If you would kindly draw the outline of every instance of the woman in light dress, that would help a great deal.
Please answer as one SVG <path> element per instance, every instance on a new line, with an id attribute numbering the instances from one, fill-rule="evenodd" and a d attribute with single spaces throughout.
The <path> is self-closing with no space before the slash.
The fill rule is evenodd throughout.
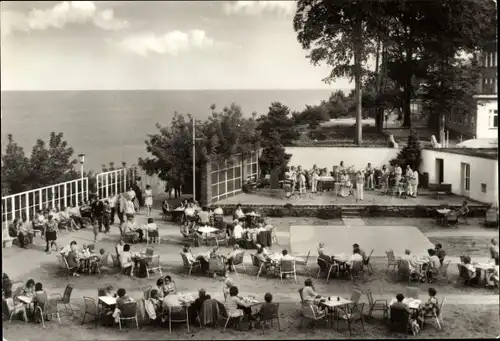
<path id="1" fill-rule="evenodd" d="M 296 170 L 294 166 L 293 165 L 290 169 L 290 178 L 292 182 L 292 187 L 291 194 L 293 194 L 296 188 L 297 180 L 297 174 Z"/>
<path id="2" fill-rule="evenodd" d="M 317 186 L 319 178 L 319 169 L 318 169 L 316 164 L 314 164 L 311 173 L 311 191 L 312 193 L 316 193 L 317 191 Z"/>
<path id="3" fill-rule="evenodd" d="M 359 199 L 359 201 L 363 201 L 364 197 L 364 175 L 362 171 L 358 171 L 356 174 L 356 203 Z"/>
<path id="4" fill-rule="evenodd" d="M 297 177 L 299 184 L 299 193 L 302 194 L 306 194 L 306 179 L 304 171 L 303 171 L 301 166 L 298 166 L 297 173 Z"/>
<path id="5" fill-rule="evenodd" d="M 147 185 L 144 194 L 145 199 L 145 203 L 147 210 L 147 216 L 150 216 L 153 203 L 153 195 L 152 190 L 150 185 Z"/>

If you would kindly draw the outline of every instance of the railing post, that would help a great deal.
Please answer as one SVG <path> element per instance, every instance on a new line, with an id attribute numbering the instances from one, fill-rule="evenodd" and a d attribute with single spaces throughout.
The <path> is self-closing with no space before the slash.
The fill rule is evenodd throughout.
<path id="1" fill-rule="evenodd" d="M 39 210 L 41 210 L 43 206 L 42 203 L 43 200 L 42 195 L 42 190 L 39 190 L 38 192 L 39 196 L 38 194 L 39 204 Z"/>
<path id="2" fill-rule="evenodd" d="M 11 197 L 11 220 L 14 220 L 15 218 L 15 195 Z"/>
<path id="3" fill-rule="evenodd" d="M 65 207 L 69 206 L 67 204 L 67 183 L 64 183 L 63 195 L 64 197 L 64 205 Z"/>
<path id="4" fill-rule="evenodd" d="M 88 200 L 89 194 L 88 179 L 88 177 L 86 178 L 85 179 L 86 195 L 86 200 Z"/>
<path id="5" fill-rule="evenodd" d="M 115 173 L 114 186 L 115 184 L 115 195 L 119 194 L 118 193 L 118 171 L 114 171 Z"/>
<path id="6" fill-rule="evenodd" d="M 45 189 L 45 204 L 48 204 L 49 200 L 48 195 L 48 189 Z"/>
<path id="7" fill-rule="evenodd" d="M 108 198 L 109 196 L 109 173 L 106 173 L 105 178 L 105 195 L 106 193 L 105 197 Z"/>
<path id="8" fill-rule="evenodd" d="M 52 199 L 52 207 L 55 208 L 55 195 L 54 186 L 51 187 Z"/>
<path id="9" fill-rule="evenodd" d="M 72 205 L 73 201 L 73 190 L 72 192 L 73 181 L 70 182 L 69 191 L 70 202 Z M 78 205 L 77 201 L 75 206 L 79 206 Z"/>
<path id="10" fill-rule="evenodd" d="M 29 219 L 30 216 L 29 211 L 29 192 L 27 193 L 25 193 L 25 214 L 27 219 Z"/>

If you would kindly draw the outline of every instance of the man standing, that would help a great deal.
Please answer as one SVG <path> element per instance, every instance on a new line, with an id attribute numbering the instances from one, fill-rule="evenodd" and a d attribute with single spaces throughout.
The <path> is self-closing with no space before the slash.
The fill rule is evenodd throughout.
<path id="1" fill-rule="evenodd" d="M 105 232 L 106 234 L 109 232 L 110 228 L 111 214 L 111 210 L 110 205 L 108 200 L 105 200 L 103 206 L 103 223 L 105 228 Z"/>
<path id="2" fill-rule="evenodd" d="M 110 219 L 109 221 L 110 225 L 113 225 L 114 223 L 115 216 L 117 203 L 118 197 L 118 195 L 113 195 L 109 200 L 110 215 Z"/>
<path id="3" fill-rule="evenodd" d="M 411 165 L 407 165 L 405 176 L 407 185 L 407 195 L 409 196 L 413 196 L 413 176 L 413 172 L 410 166 Z"/>
<path id="4" fill-rule="evenodd" d="M 413 189 L 412 187 L 413 197 L 417 198 L 417 191 L 419 183 L 419 174 L 416 168 L 413 172 Z"/>
<path id="5" fill-rule="evenodd" d="M 33 243 L 34 232 L 32 228 L 31 229 L 31 224 L 32 223 L 28 222 L 27 217 L 23 214 L 22 221 L 19 226 L 18 231 L 18 237 L 19 243 L 21 248 L 27 248 L 27 245 Z"/>
<path id="6" fill-rule="evenodd" d="M 499 247 L 497 242 L 495 238 L 492 238 L 491 241 L 489 248 L 491 258 L 492 258 L 497 266 L 499 265 Z"/>
<path id="7" fill-rule="evenodd" d="M 102 201 L 98 198 L 94 198 L 91 207 L 93 215 L 95 221 L 93 222 L 98 224 L 98 231 L 101 232 L 103 221 L 104 205 Z"/>
<path id="8" fill-rule="evenodd" d="M 374 170 L 372 167 L 371 163 L 368 163 L 366 168 L 365 171 L 367 183 L 366 185 L 368 190 L 374 190 Z"/>

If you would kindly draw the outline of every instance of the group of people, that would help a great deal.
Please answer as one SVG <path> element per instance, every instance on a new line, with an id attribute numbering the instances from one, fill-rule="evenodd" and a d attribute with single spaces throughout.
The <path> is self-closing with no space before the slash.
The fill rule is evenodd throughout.
<path id="1" fill-rule="evenodd" d="M 288 197 L 294 194 L 297 189 L 300 195 L 306 193 L 309 186 L 312 193 L 317 193 L 319 189 L 318 186 L 323 177 L 333 178 L 334 181 L 340 183 L 341 187 L 340 195 L 345 196 L 355 194 L 356 201 L 363 201 L 364 189 L 373 190 L 378 187 L 385 192 L 391 191 L 395 188 L 398 195 L 402 195 L 404 193 L 408 196 L 415 197 L 417 196 L 419 181 L 419 174 L 416 169 L 412 169 L 410 165 L 407 165 L 404 174 L 400 165 L 396 164 L 390 169 L 384 164 L 380 169 L 374 168 L 370 162 L 364 169 L 357 171 L 353 170 L 353 166 L 345 167 L 342 160 L 338 166 L 334 166 L 331 172 L 328 172 L 327 168 L 320 169 L 315 164 L 311 170 L 305 170 L 300 166 L 287 168 L 285 174 L 284 183 L 285 191 Z"/>
<path id="2" fill-rule="evenodd" d="M 494 264 L 491 268 L 486 270 L 485 279 L 486 277 L 486 287 L 497 288 L 499 287 L 499 248 L 497 240 L 494 238 L 492 238 L 488 249 L 490 254 L 491 260 Z M 485 271 L 475 267 L 470 256 L 464 255 L 460 257 L 461 264 L 467 269 L 469 277 L 469 284 L 477 284 L 481 276 L 481 271 Z"/>
<path id="3" fill-rule="evenodd" d="M 369 264 L 370 259 L 370 255 L 367 256 L 366 252 L 362 249 L 358 243 L 354 243 L 352 246 L 352 255 L 346 259 L 338 259 L 334 256 L 328 255 L 325 250 L 325 244 L 320 241 L 318 251 L 318 262 L 317 260 L 318 265 L 323 272 L 328 273 L 331 266 L 336 272 L 340 273 L 349 274 L 362 269 Z"/>
<path id="4" fill-rule="evenodd" d="M 107 260 L 108 254 L 106 254 L 104 249 L 100 249 L 98 254 L 95 253 L 95 245 L 91 244 L 83 244 L 81 249 L 78 249 L 77 241 L 71 241 L 70 244 L 64 247 L 60 251 L 60 255 L 65 259 L 69 269 L 73 276 L 78 277 L 80 273 L 89 272 L 96 272 L 98 267 L 105 266 L 107 265 Z"/>

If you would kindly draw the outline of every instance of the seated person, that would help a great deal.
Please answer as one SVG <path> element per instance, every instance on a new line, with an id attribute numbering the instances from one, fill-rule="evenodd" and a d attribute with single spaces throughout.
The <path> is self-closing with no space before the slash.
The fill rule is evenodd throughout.
<path id="1" fill-rule="evenodd" d="M 35 282 L 33 279 L 29 279 L 24 286 L 22 294 L 29 297 L 33 296 L 35 291 Z"/>
<path id="2" fill-rule="evenodd" d="M 199 313 L 201 312 L 203 305 L 203 303 L 207 300 L 211 299 L 211 296 L 207 294 L 206 293 L 205 289 L 200 289 L 199 292 L 198 299 L 197 297 L 192 305 L 193 315 L 195 319 L 198 316 L 199 319 Z"/>
<path id="3" fill-rule="evenodd" d="M 20 223 L 18 218 L 15 218 L 11 224 L 9 226 L 8 232 L 10 237 L 13 238 L 14 238 L 18 237 L 19 231 L 18 231 Z"/>
<path id="4" fill-rule="evenodd" d="M 73 226 L 71 218 L 69 212 L 69 208 L 67 207 L 63 207 L 59 213 L 59 225 L 67 226 L 70 231 L 72 231 L 73 230 Z"/>
<path id="5" fill-rule="evenodd" d="M 131 276 L 133 275 L 133 272 L 135 264 L 132 258 L 132 255 L 130 251 L 131 248 L 129 244 L 125 244 L 123 247 L 123 252 L 121 253 L 119 258 L 121 267 L 121 269 L 125 271 L 123 272 Z"/>
<path id="6" fill-rule="evenodd" d="M 116 307 L 118 309 L 122 312 L 124 304 L 129 302 L 133 302 L 134 300 L 128 296 L 125 289 L 121 288 L 117 291 Z"/>
<path id="7" fill-rule="evenodd" d="M 231 287 L 235 286 L 235 283 L 233 279 L 229 276 L 229 272 L 226 272 L 225 275 L 223 286 L 223 290 L 224 298 L 226 301 L 228 296 L 229 298 L 229 291 Z"/>
<path id="8" fill-rule="evenodd" d="M 349 262 L 350 267 L 353 268 L 355 262 L 356 263 L 361 263 L 363 262 L 363 258 L 361 254 L 359 253 L 361 252 L 359 248 L 355 248 Z"/>
<path id="9" fill-rule="evenodd" d="M 362 249 L 360 248 L 359 244 L 355 243 L 354 245 L 353 243 L 353 252 L 356 249 L 360 250 L 359 251 L 359 253 L 362 257 L 363 262 L 365 262 L 367 258 L 366 252 Z"/>
<path id="10" fill-rule="evenodd" d="M 436 251 L 433 249 L 428 249 L 428 253 L 430 257 L 427 269 L 427 279 L 429 283 L 433 281 L 439 272 L 440 267 L 441 263 L 439 259 L 436 254 Z"/>
<path id="11" fill-rule="evenodd" d="M 487 274 L 487 286 L 490 287 L 494 287 L 498 288 L 499 286 L 499 266 L 497 265 L 496 264 L 493 270 L 494 271 L 489 271 Z"/>
<path id="12" fill-rule="evenodd" d="M 401 258 L 403 260 L 404 260 L 408 261 L 410 270 L 410 273 L 415 273 L 416 271 L 416 266 L 415 259 L 411 254 L 411 252 L 408 248 L 407 250 L 406 248 L 405 253 Z"/>
<path id="13" fill-rule="evenodd" d="M 444 249 L 443 248 L 441 243 L 439 243 L 435 245 L 435 249 L 436 255 L 437 256 L 439 260 L 441 265 L 443 264 L 444 259 L 446 255 L 446 253 Z"/>
<path id="14" fill-rule="evenodd" d="M 78 277 L 79 275 L 77 272 L 80 267 L 80 260 L 78 256 L 76 246 L 76 242 L 72 241 L 70 245 L 70 250 L 67 255 L 66 258 L 67 263 L 69 268 L 72 273 L 72 275 Z"/>
<path id="15" fill-rule="evenodd" d="M 302 300 L 304 304 L 311 305 L 315 311 L 317 313 L 322 311 L 323 310 L 320 306 L 319 308 L 319 303 L 322 298 L 321 295 L 317 294 L 315 291 L 312 280 L 310 279 L 306 279 L 304 283 L 304 286 L 302 290 Z"/>
<path id="16" fill-rule="evenodd" d="M 3 313 L 10 317 L 11 313 L 13 318 L 21 317 L 25 322 L 29 322 L 28 321 L 26 306 L 21 302 L 16 304 L 14 301 L 11 290 L 10 292 L 5 292 L 5 295 L 4 300 L 6 304 L 8 311 Z"/>
<path id="17" fill-rule="evenodd" d="M 161 300 L 164 296 L 168 295 L 168 291 L 167 293 L 164 287 L 164 280 L 161 278 L 159 278 L 156 283 L 156 288 L 158 295 L 158 296 Z"/>
<path id="18" fill-rule="evenodd" d="M 219 206 L 216 207 L 218 208 L 215 208 L 214 212 L 213 212 L 216 217 L 223 217 L 224 215 L 223 209 Z"/>
<path id="19" fill-rule="evenodd" d="M 208 210 L 207 206 L 203 206 L 202 211 L 197 213 L 198 219 L 198 221 L 201 226 L 209 226 L 210 224 L 210 214 Z"/>
<path id="20" fill-rule="evenodd" d="M 320 243 L 320 247 L 318 249 L 318 259 L 321 259 L 325 261 L 327 267 L 328 266 L 332 263 L 332 258 L 326 254 L 325 255 L 324 248 L 324 243 Z M 323 268 L 326 265 L 322 262 L 317 261 L 318 265 L 318 266 L 322 267 L 322 272 L 323 271 L 328 271 L 328 268 L 324 269 Z"/>
<path id="21" fill-rule="evenodd" d="M 159 291 L 156 289 L 152 289 L 150 293 L 150 296 L 149 301 L 152 303 L 156 316 L 159 316 L 161 313 L 163 309 L 162 307 L 162 303 L 161 299 L 159 295 Z"/>
<path id="22" fill-rule="evenodd" d="M 259 245 L 258 246 L 257 251 L 255 255 L 258 260 L 262 263 L 266 263 L 270 261 L 270 260 L 268 256 L 265 252 L 263 247 Z"/>
<path id="23" fill-rule="evenodd" d="M 471 258 L 468 256 L 464 256 L 463 259 L 463 264 L 468 271 L 469 273 L 469 277 L 471 281 L 471 282 L 476 283 L 478 279 L 477 272 L 476 268 L 471 263 Z"/>
<path id="24" fill-rule="evenodd" d="M 153 218 L 148 218 L 146 227 L 148 232 L 148 238 L 152 239 L 151 240 L 151 242 L 155 243 L 157 242 L 159 237 L 159 233 L 158 228 Z"/>
<path id="25" fill-rule="evenodd" d="M 281 261 L 282 260 L 287 261 L 291 261 L 295 260 L 295 258 L 289 254 L 288 255 L 288 251 L 286 249 L 282 251 Z"/>
<path id="26" fill-rule="evenodd" d="M 242 226 L 240 221 L 236 219 L 233 221 L 234 225 L 232 233 L 232 238 L 236 240 L 237 241 L 239 241 L 243 239 L 243 236 L 246 231 Z"/>
<path id="27" fill-rule="evenodd" d="M 468 216 L 470 209 L 469 211 L 468 203 L 467 201 L 463 201 L 462 205 L 458 211 L 458 216 L 459 218 L 463 218 L 466 224 L 468 224 L 467 216 Z"/>
<path id="28" fill-rule="evenodd" d="M 238 288 L 236 286 L 232 286 L 229 290 L 229 296 L 225 303 L 227 313 L 229 317 L 237 317 L 241 316 L 246 317 L 251 321 L 255 320 L 254 319 L 251 308 L 245 301 L 238 296 L 239 292 Z"/>
<path id="29" fill-rule="evenodd" d="M 163 286 L 164 296 L 166 296 L 170 294 L 175 294 L 176 292 L 176 288 L 175 281 L 172 280 L 171 276 L 167 275 L 164 278 L 164 284 Z"/>
<path id="30" fill-rule="evenodd" d="M 164 201 L 163 199 L 162 206 L 162 211 L 164 215 L 167 215 L 170 211 L 170 207 L 167 199 L 165 199 Z"/>
<path id="31" fill-rule="evenodd" d="M 38 211 L 33 222 L 33 228 L 37 230 L 43 231 L 43 226 L 45 222 L 45 215 L 44 217 L 42 210 Z"/>
<path id="32" fill-rule="evenodd" d="M 228 271 L 232 271 L 233 269 L 233 261 L 236 256 L 237 255 L 242 252 L 238 244 L 235 244 L 233 247 L 233 251 L 228 254 L 225 258 Z"/>
<path id="33" fill-rule="evenodd" d="M 428 291 L 429 297 L 422 307 L 422 311 L 424 315 L 432 315 L 439 316 L 440 312 L 439 309 L 439 305 L 438 301 L 436 297 L 437 291 L 433 288 L 429 288 Z"/>
<path id="34" fill-rule="evenodd" d="M 137 225 L 135 221 L 134 215 L 127 215 L 127 220 L 124 224 L 123 229 L 124 234 L 129 235 L 133 235 L 133 240 L 138 237 L 139 241 L 143 241 L 144 234 L 143 233 L 142 229 L 140 229 Z"/>
<path id="35" fill-rule="evenodd" d="M 70 217 L 75 223 L 75 228 L 77 229 L 82 226 L 82 218 L 80 214 L 80 209 L 79 211 L 78 207 L 72 206 L 68 208 L 68 213 Z"/>
<path id="36" fill-rule="evenodd" d="M 48 299 L 48 294 L 44 291 L 42 283 L 38 282 L 35 285 L 35 289 L 33 303 L 33 307 L 35 314 L 35 322 L 40 323 L 41 321 L 41 317 L 38 312 L 40 311 L 35 308 L 39 306 L 43 307 Z"/>
<path id="37" fill-rule="evenodd" d="M 32 223 L 27 220 L 26 216 L 23 216 L 22 221 L 19 223 L 18 228 L 18 235 L 17 235 L 19 243 L 22 248 L 26 248 L 28 245 L 33 243 L 34 234 L 34 230 L 32 228 Z"/>
<path id="38" fill-rule="evenodd" d="M 264 295 L 264 299 L 265 303 L 261 305 L 260 310 L 257 312 L 256 317 L 260 319 L 259 320 L 263 318 L 268 316 L 275 311 L 275 306 L 273 303 L 272 305 L 273 295 L 269 292 Z"/>
<path id="39" fill-rule="evenodd" d="M 190 225 L 190 229 L 194 229 L 194 225 L 196 221 L 196 212 L 193 204 L 192 203 L 188 203 L 187 206 L 184 211 L 184 219 L 187 224 Z"/>
<path id="40" fill-rule="evenodd" d="M 62 256 L 67 257 L 68 254 L 71 250 L 71 246 L 74 244 L 76 248 L 77 243 L 75 242 L 77 241 L 71 241 L 70 244 L 69 244 L 61 249 L 60 253 Z"/>
<path id="41" fill-rule="evenodd" d="M 240 204 L 238 204 L 234 213 L 233 216 L 234 219 L 239 220 L 245 218 L 246 218 L 246 216 L 242 209 L 242 205 Z"/>
<path id="42" fill-rule="evenodd" d="M 189 263 L 191 264 L 197 261 L 200 263 L 200 268 L 202 273 L 207 273 L 209 269 L 209 262 L 202 256 L 204 255 L 198 255 L 195 259 L 191 251 L 189 245 L 188 247 L 187 245 L 183 247 L 182 253 L 186 256 Z"/>

